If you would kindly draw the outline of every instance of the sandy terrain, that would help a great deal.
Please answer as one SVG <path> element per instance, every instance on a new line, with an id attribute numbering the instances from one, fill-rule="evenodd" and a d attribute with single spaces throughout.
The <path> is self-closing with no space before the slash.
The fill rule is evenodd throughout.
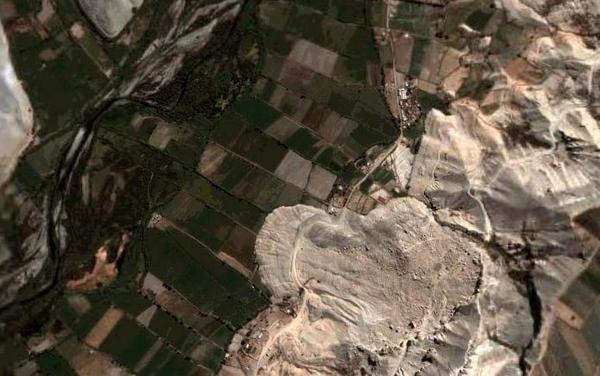
<path id="1" fill-rule="evenodd" d="M 105 340 L 123 316 L 125 312 L 119 309 L 111 307 L 107 310 L 99 321 L 95 325 L 86 336 L 85 341 L 87 344 L 95 348 L 99 348 L 104 340 Z"/>

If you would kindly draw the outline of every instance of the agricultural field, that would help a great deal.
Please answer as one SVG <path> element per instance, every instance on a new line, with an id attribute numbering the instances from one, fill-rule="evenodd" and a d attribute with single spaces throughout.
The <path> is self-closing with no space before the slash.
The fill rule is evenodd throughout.
<path id="1" fill-rule="evenodd" d="M 18 74 L 30 97 L 36 123 L 36 141 L 26 151 L 11 182 L 12 196 L 1 204 L 28 225 L 10 229 L 14 243 L 32 235 L 41 223 L 50 223 L 52 246 L 33 283 L 24 287 L 19 308 L 4 315 L 10 318 L 28 310 L 33 301 L 40 304 L 17 321 L 34 334 L 48 331 L 49 322 L 61 327 L 60 338 L 42 350 L 33 348 L 22 338 L 16 348 L 2 350 L 12 365 L 49 372 L 85 373 L 86 362 L 113 363 L 116 368 L 137 373 L 216 373 L 234 333 L 269 304 L 269 296 L 258 277 L 253 244 L 268 214 L 279 207 L 303 204 L 335 212 L 344 207 L 364 215 L 393 198 L 407 195 L 408 174 L 424 128 L 421 116 L 412 127 L 399 127 L 395 93 L 397 86 L 415 80 L 414 96 L 423 115 L 434 108 L 444 112 L 452 95 L 478 95 L 482 82 L 459 67 L 460 51 L 466 46 L 458 26 L 464 24 L 476 31 L 491 31 L 497 16 L 490 2 L 478 1 L 456 4 L 400 2 L 391 11 L 384 2 L 335 0 L 191 1 L 181 9 L 164 3 L 136 1 L 136 9 L 123 8 L 114 23 L 105 23 L 110 15 L 97 14 L 93 2 L 72 0 L 2 1 L 2 17 Z M 187 44 L 191 36 L 204 40 L 202 49 Z M 513 33 L 499 28 L 496 40 Z M 216 25 L 208 21 L 213 17 L 224 20 Z"/>
<path id="2" fill-rule="evenodd" d="M 404 363 L 395 373 L 449 372 L 473 361 L 485 370 L 487 354 L 465 360 L 476 344 L 516 354 L 515 367 L 525 367 L 542 327 L 540 315 L 559 283 L 535 265 L 558 255 L 573 262 L 556 273 L 573 276 L 585 252 L 566 231 L 598 190 L 592 146 L 597 141 L 596 50 L 592 51 L 592 32 L 573 33 L 577 25 L 562 25 L 554 35 L 524 16 L 516 21 L 506 15 L 505 1 L 387 0 L 0 0 L 0 56 L 11 56 L 3 65 L 13 70 L 32 107 L 20 110 L 32 117 L 33 130 L 23 127 L 23 147 L 7 182 L 0 181 L 0 374 L 35 375 L 128 375 L 216 375 L 240 357 L 258 369 L 284 370 L 295 361 L 268 338 L 280 329 L 268 323 L 271 315 L 285 325 L 297 317 L 314 331 L 305 344 L 323 349 L 341 374 Z M 558 299 L 557 318 L 548 331 L 548 351 L 537 368 L 593 370 L 597 341 L 590 333 L 598 320 L 598 256 Z M 431 299 L 420 292 L 429 272 L 459 278 L 468 264 L 469 289 L 456 294 L 452 308 L 437 287 Z M 417 297 L 404 318 L 405 299 L 389 310 L 406 333 L 375 316 L 380 336 L 351 316 L 387 310 L 388 293 Z M 352 288 L 367 280 L 365 299 L 386 297 L 369 308 L 345 299 L 344 277 Z M 310 301 L 342 311 L 335 328 L 304 306 Z M 367 351 L 353 341 L 395 337 L 395 349 Z M 513 328 L 484 326 L 502 324 L 504 311 L 485 312 L 489 301 L 516 316 Z M 445 238 L 477 250 L 464 260 L 453 256 Z M 339 306 L 317 287 L 333 275 L 332 290 L 341 297 Z M 300 270 L 309 276 L 323 266 L 323 275 L 300 284 L 296 268 L 297 250 Z M 429 316 L 424 306 L 443 301 L 442 316 Z M 297 219 L 322 218 L 312 233 Z M 297 239 L 308 238 L 315 256 L 309 258 Z M 444 257 L 457 261 L 455 273 L 436 261 Z M 283 293 L 279 278 L 288 273 L 293 287 Z M 328 247 L 336 262 L 319 261 Z M 432 258 L 423 268 L 406 254 L 413 251 L 420 262 Z M 549 101 L 560 92 L 572 102 Z M 430 225 L 445 236 L 431 238 Z M 291 333 L 303 333 L 302 326 L 293 324 Z M 466 288 L 459 283 L 439 284 L 444 287 Z M 433 239 L 440 245 L 417 247 Z M 373 269 L 357 267 L 367 259 Z M 389 355 L 394 362 L 373 361 Z M 394 285 L 399 274 L 407 283 Z M 577 195 L 566 189 L 577 184 Z M 406 284 L 422 287 L 404 291 Z"/>
<path id="3" fill-rule="evenodd" d="M 370 23 L 371 9 L 358 1 L 350 8 L 340 1 L 263 1 L 191 2 L 180 12 L 187 21 L 177 20 L 166 3 L 137 1 L 135 12 L 123 7 L 114 23 L 107 23 L 108 14 L 97 14 L 93 2 L 72 0 L 1 1 L 2 18 L 17 72 L 30 98 L 35 117 L 36 140 L 23 156 L 11 183 L 12 195 L 1 204 L 28 225 L 13 230 L 15 244 L 33 233 L 42 222 L 50 220 L 53 243 L 33 283 L 24 286 L 17 305 L 3 313 L 3 320 L 15 320 L 19 333 L 2 333 L 10 342 L 0 350 L 3 366 L 21 373 L 88 374 L 96 367 L 142 374 L 215 374 L 234 333 L 268 306 L 269 298 L 257 277 L 253 243 L 267 215 L 278 207 L 299 204 L 327 208 L 335 197 L 358 211 L 369 211 L 378 204 L 374 190 L 392 190 L 394 177 L 386 164 L 367 177 L 363 165 L 398 138 L 399 131 L 382 93 L 382 67 Z M 211 26 L 214 36 L 199 50 L 187 47 L 184 28 L 203 30 L 210 16 L 223 18 L 223 23 Z M 153 43 L 182 65 L 167 79 L 151 68 L 164 57 L 148 47 Z M 181 51 L 159 41 L 170 29 Z M 53 218 L 45 209 L 63 214 Z M 235 23 L 227 19 L 238 11 Z"/>

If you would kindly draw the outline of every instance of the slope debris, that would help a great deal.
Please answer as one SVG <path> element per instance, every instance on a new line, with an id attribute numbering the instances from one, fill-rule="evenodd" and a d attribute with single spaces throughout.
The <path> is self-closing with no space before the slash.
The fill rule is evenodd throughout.
<path id="1" fill-rule="evenodd" d="M 375 375 L 394 375 L 412 341 L 434 335 L 441 324 L 451 320 L 459 308 L 473 303 L 481 269 L 480 250 L 474 243 L 449 229 L 440 226 L 424 204 L 412 198 L 394 200 L 364 216 L 346 210 L 333 217 L 316 208 L 301 206 L 276 209 L 267 219 L 257 240 L 256 254 L 261 279 L 270 289 L 272 299 L 289 304 L 287 320 L 281 324 L 276 319 L 283 314 L 279 309 L 252 322 L 238 352 L 239 374 L 301 374 L 315 372 L 325 374 L 358 374 L 365 371 Z M 236 366 L 233 361 L 226 369 Z"/>

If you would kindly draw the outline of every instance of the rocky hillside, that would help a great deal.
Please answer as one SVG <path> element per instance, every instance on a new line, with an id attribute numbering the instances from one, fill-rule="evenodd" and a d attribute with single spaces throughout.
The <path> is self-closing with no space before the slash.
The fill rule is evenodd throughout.
<path id="1" fill-rule="evenodd" d="M 249 324 L 230 348 L 235 353 L 221 374 L 371 374 L 376 375 L 431 374 L 516 375 L 529 373 L 539 360 L 534 372 L 565 372 L 569 374 L 590 374 L 597 365 L 592 344 L 568 342 L 580 365 L 574 368 L 545 350 L 557 314 L 564 316 L 564 309 L 555 308 L 557 296 L 599 249 L 592 229 L 584 230 L 575 218 L 593 216 L 600 204 L 600 86 L 597 16 L 600 5 L 592 0 L 559 2 L 531 1 L 498 1 L 494 3 L 460 2 L 409 4 L 388 0 L 375 33 L 384 55 L 392 58 L 386 69 L 386 95 L 392 112 L 402 120 L 403 102 L 397 88 L 412 79 L 418 89 L 432 94 L 448 105 L 426 112 L 423 133 L 406 186 L 410 197 L 390 202 L 361 219 L 345 211 L 335 217 L 304 207 L 276 209 L 261 231 L 256 249 L 261 278 L 274 295 L 274 304 L 284 310 L 294 300 L 292 315 L 283 325 L 274 324 L 267 314 Z M 411 31 L 397 31 L 390 27 L 395 18 L 419 17 L 434 20 L 439 8 L 446 8 L 446 16 L 438 28 L 442 31 L 425 44 Z M 595 304 L 594 283 L 577 287 Z M 464 16 L 456 9 L 477 8 L 477 18 Z M 442 35 L 453 21 L 459 35 Z M 456 254 L 456 245 L 468 250 L 466 259 Z M 415 70 L 415 51 L 418 47 L 422 66 Z M 552 347 L 556 354 L 558 340 L 552 336 Z M 405 166 L 396 175 L 404 176 Z"/>

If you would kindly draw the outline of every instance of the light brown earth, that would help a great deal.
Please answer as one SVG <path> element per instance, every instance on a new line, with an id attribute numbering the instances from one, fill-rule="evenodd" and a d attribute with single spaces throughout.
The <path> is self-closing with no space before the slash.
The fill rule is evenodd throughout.
<path id="1" fill-rule="evenodd" d="M 85 338 L 86 344 L 95 348 L 99 348 L 104 340 L 105 340 L 123 316 L 125 312 L 120 309 L 112 307 L 110 307 L 104 314 L 101 318 L 90 331 Z"/>
<path id="2" fill-rule="evenodd" d="M 283 116 L 271 124 L 265 131 L 265 133 L 280 141 L 284 142 L 286 140 L 296 132 L 300 127 L 298 124 L 296 124 L 285 116 Z"/>
<path id="3" fill-rule="evenodd" d="M 331 191 L 337 177 L 332 173 L 315 164 L 312 168 L 306 188 L 307 192 L 316 197 L 322 200 L 326 199 Z"/>
<path id="4" fill-rule="evenodd" d="M 298 187 L 304 189 L 306 186 L 312 166 L 311 162 L 307 160 L 289 149 L 285 156 L 275 171 L 274 175 L 285 181 Z"/>
<path id="5" fill-rule="evenodd" d="M 101 246 L 96 253 L 95 258 L 95 263 L 92 271 L 86 273 L 80 279 L 74 280 L 67 281 L 67 288 L 76 291 L 88 291 L 96 289 L 100 286 L 104 286 L 109 284 L 115 279 L 118 274 L 117 264 L 123 255 L 129 241 L 129 235 L 124 234 L 121 238 L 117 251 L 115 259 L 111 262 L 108 261 L 109 253 L 109 248 L 105 245 Z"/>
<path id="6" fill-rule="evenodd" d="M 151 305 L 145 310 L 136 317 L 136 321 L 138 322 L 145 327 L 149 326 L 157 310 L 157 306 L 155 305 Z"/>
<path id="7" fill-rule="evenodd" d="M 69 364 L 76 373 L 81 376 L 101 376 L 105 375 L 118 376 L 132 375 L 130 372 L 116 364 L 111 357 L 104 353 L 91 348 L 71 337 L 57 347 L 59 354 L 66 359 Z"/>
<path id="8" fill-rule="evenodd" d="M 134 372 L 138 373 L 141 370 L 145 368 L 162 347 L 163 343 L 161 339 L 157 338 L 153 345 L 150 348 L 138 362 L 134 368 Z"/>
<path id="9" fill-rule="evenodd" d="M 296 62 L 305 66 L 313 71 L 329 77 L 333 76 L 334 71 L 338 57 L 337 53 L 303 39 L 298 39 L 293 48 L 288 58 Z"/>
<path id="10" fill-rule="evenodd" d="M 70 294 L 67 298 L 69 305 L 79 316 L 83 315 L 91 309 L 91 304 L 85 295 L 81 294 Z"/>
<path id="11" fill-rule="evenodd" d="M 142 293 L 154 301 L 158 306 L 174 315 L 178 319 L 187 325 L 199 331 L 203 331 L 207 323 L 213 320 L 214 317 L 203 312 L 197 307 L 177 291 L 173 289 L 169 289 L 165 287 L 162 281 L 150 273 L 147 273 L 143 282 Z"/>

